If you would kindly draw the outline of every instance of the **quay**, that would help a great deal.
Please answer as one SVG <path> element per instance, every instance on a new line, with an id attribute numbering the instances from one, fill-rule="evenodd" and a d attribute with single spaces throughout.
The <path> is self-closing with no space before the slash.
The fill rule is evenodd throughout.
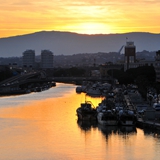
<path id="1" fill-rule="evenodd" d="M 138 117 L 137 121 L 136 126 L 143 129 L 147 128 L 153 130 L 160 130 L 160 111 L 156 111 L 148 102 L 144 100 L 138 92 L 134 92 L 136 93 L 128 93 L 127 98 L 125 95 L 125 100 L 127 100 L 127 102 L 125 102 L 131 104 L 129 105 L 134 107 L 132 109 L 136 111 L 138 115 Z M 141 107 L 141 109 L 145 109 L 144 113 L 141 114 L 141 116 L 138 112 L 139 108 L 137 107 Z"/>
<path id="2" fill-rule="evenodd" d="M 143 128 L 147 128 L 155 130 L 160 130 L 160 123 L 155 120 L 144 120 L 141 118 L 139 118 L 137 122 L 137 127 L 145 129 Z"/>

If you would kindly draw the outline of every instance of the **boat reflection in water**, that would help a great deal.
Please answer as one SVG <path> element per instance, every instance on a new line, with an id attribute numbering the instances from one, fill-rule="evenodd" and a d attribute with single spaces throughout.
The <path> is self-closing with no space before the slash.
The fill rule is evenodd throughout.
<path id="1" fill-rule="evenodd" d="M 123 135 L 136 134 L 137 132 L 136 127 L 134 126 L 116 126 L 114 125 L 106 126 L 98 124 L 98 122 L 94 121 L 87 121 L 77 120 L 77 123 L 80 128 L 85 131 L 88 131 L 92 129 L 90 128 L 96 128 L 102 132 L 103 134 L 108 136 L 109 135 L 116 134 Z"/>
<path id="2" fill-rule="evenodd" d="M 88 131 L 92 129 L 90 128 L 96 128 L 97 126 L 97 122 L 95 121 L 89 121 L 77 120 L 77 123 L 80 128 L 85 131 Z"/>
<path id="3" fill-rule="evenodd" d="M 134 126 L 120 126 L 119 129 L 119 134 L 136 134 L 137 132 L 136 127 Z"/>
<path id="4" fill-rule="evenodd" d="M 129 134 L 138 133 L 136 131 L 136 127 L 134 126 L 106 126 L 98 125 L 98 129 L 100 130 L 105 134 Z"/>
<path id="5" fill-rule="evenodd" d="M 118 134 L 119 127 L 117 126 L 112 125 L 114 126 L 109 126 L 99 125 L 98 123 L 98 130 L 100 130 L 104 135 L 108 136 L 114 134 Z"/>

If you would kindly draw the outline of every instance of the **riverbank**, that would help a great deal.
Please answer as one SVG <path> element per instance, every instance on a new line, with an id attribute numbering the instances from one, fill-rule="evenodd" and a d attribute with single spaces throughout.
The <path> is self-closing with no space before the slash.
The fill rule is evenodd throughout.
<path id="1" fill-rule="evenodd" d="M 0 94 L 0 96 L 6 96 L 19 95 L 26 94 L 34 92 L 41 92 L 49 89 L 56 86 L 56 83 L 54 82 L 50 82 L 48 83 L 44 83 L 40 85 L 40 84 L 36 86 L 33 85 L 33 87 L 31 84 L 21 88 L 19 86 L 17 87 L 10 85 L 1 87 Z"/>

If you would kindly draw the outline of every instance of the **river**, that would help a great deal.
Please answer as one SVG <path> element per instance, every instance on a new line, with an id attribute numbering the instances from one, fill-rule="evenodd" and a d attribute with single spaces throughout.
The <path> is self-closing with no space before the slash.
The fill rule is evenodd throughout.
<path id="1" fill-rule="evenodd" d="M 75 91 L 76 86 L 71 84 L 62 84 L 58 83 L 57 86 L 43 92 L 33 93 L 24 95 L 3 97 L 0 98 L 0 160 L 108 160 L 159 160 L 160 154 L 160 134 L 156 132 L 152 132 L 148 130 L 144 130 L 139 128 L 127 127 L 103 127 L 96 124 L 86 124 L 77 122 L 76 110 L 85 99 L 90 100 L 96 106 L 103 98 L 95 98 L 85 97 L 84 93 L 78 95 Z"/>

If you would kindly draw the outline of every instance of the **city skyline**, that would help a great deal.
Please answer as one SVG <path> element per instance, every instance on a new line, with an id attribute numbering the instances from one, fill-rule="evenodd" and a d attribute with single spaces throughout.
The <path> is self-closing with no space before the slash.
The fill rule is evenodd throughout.
<path id="1" fill-rule="evenodd" d="M 44 30 L 49 31 L 55 30 L 56 31 L 66 31 L 79 33 L 84 34 L 105 34 L 116 33 L 137 32 L 141 32 L 160 33 L 159 29 L 160 27 L 160 21 L 157 20 L 160 18 L 160 10 L 159 12 L 160 1 L 152 0 L 139 0 L 135 1 L 131 0 L 129 1 L 125 0 L 117 1 L 119 0 L 110 1 L 112 0 L 106 1 L 102 0 L 98 1 L 84 0 L 80 1 L 74 0 L 63 1 L 59 0 L 51 0 L 53 1 L 45 0 L 27 0 L 14 0 L 10 1 L 8 0 L 6 1 L 1 1 L 0 12 L 0 38 L 13 36 L 26 34 L 40 31 Z"/>

